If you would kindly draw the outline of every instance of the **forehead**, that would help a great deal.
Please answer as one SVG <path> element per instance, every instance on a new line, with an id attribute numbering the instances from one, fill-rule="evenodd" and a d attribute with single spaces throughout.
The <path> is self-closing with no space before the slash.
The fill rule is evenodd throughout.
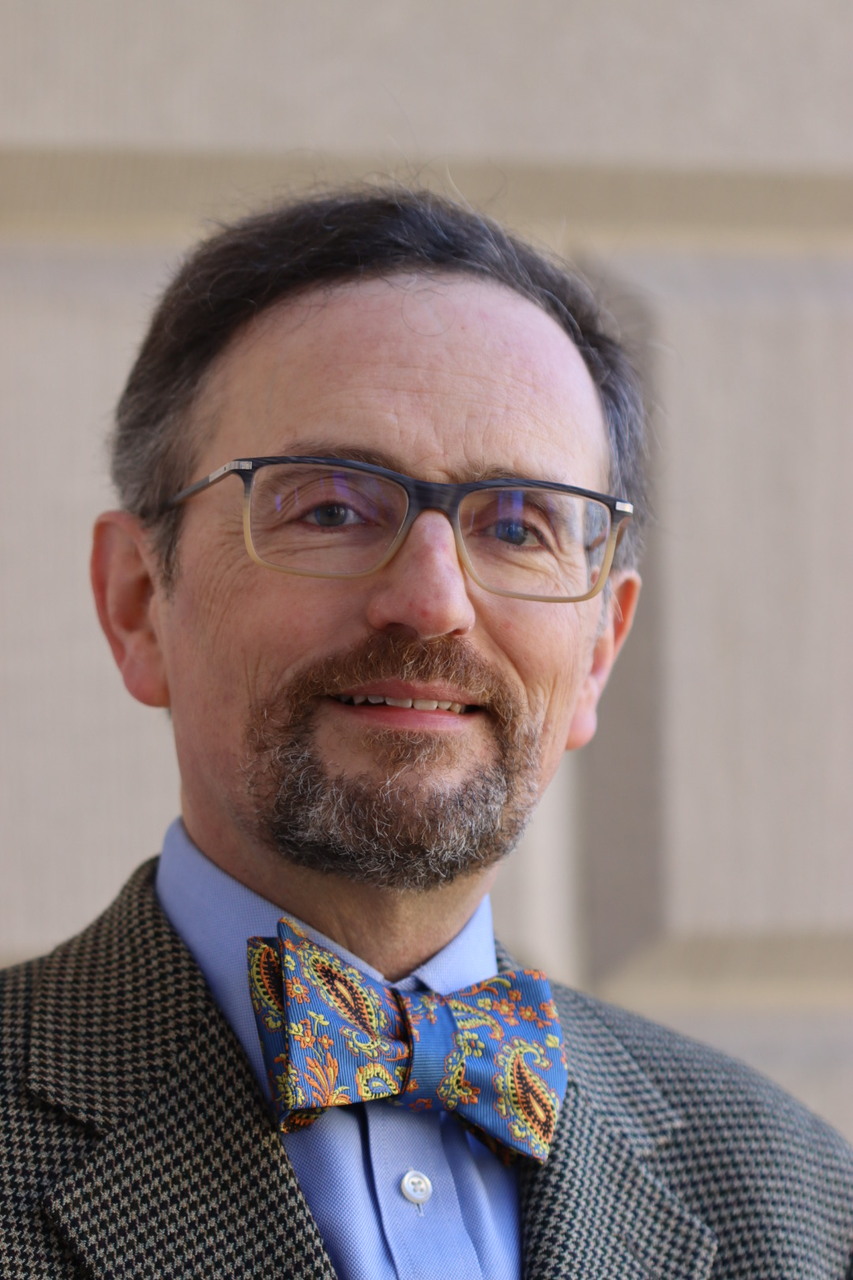
<path id="1" fill-rule="evenodd" d="M 395 468 L 428 478 L 469 479 L 494 472 L 542 477 L 601 488 L 608 478 L 608 451 L 600 399 L 582 358 L 567 334 L 537 306 L 502 286 L 466 278 L 403 276 L 315 290 L 267 311 L 233 340 L 213 369 L 199 405 L 199 417 L 207 426 L 202 472 L 234 457 L 286 453 L 349 452 L 353 456 L 375 456 Z"/>

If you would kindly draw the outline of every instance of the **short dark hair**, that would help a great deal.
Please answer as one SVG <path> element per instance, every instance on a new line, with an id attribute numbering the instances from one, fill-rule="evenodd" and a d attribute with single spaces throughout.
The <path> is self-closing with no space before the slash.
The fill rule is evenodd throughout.
<path id="1" fill-rule="evenodd" d="M 167 507 L 168 500 L 190 481 L 200 443 L 197 432 L 188 429 L 191 411 L 208 371 L 236 334 L 261 312 L 313 288 L 403 273 L 459 274 L 501 284 L 536 304 L 560 325 L 576 345 L 599 392 L 609 436 L 611 491 L 634 502 L 636 514 L 619 546 L 617 566 L 636 563 L 645 508 L 645 417 L 638 377 L 620 342 L 609 332 L 591 288 L 567 263 L 522 241 L 489 218 L 427 190 L 367 187 L 341 190 L 284 203 L 227 225 L 192 250 L 161 298 L 118 405 L 112 444 L 112 474 L 122 505 L 148 525 L 167 581 L 174 575 L 181 509 Z"/>

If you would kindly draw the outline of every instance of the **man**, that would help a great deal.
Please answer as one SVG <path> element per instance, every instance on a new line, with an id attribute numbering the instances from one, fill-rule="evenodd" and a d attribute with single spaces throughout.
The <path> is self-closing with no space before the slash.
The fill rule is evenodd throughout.
<path id="1" fill-rule="evenodd" d="M 853 1247 L 853 1154 L 832 1131 L 746 1069 L 631 1016 L 517 970 L 493 944 L 486 892 L 565 751 L 584 745 L 595 731 L 596 705 L 635 614 L 643 420 L 633 373 L 579 280 L 486 220 L 428 194 L 365 191 L 300 202 L 229 227 L 191 255 L 161 302 L 119 407 L 113 470 L 123 506 L 97 522 L 91 570 L 99 617 L 129 692 L 171 715 L 181 776 L 181 819 L 168 832 L 159 865 L 143 867 L 104 918 L 48 958 L 7 973 L 2 983 L 4 1135 L 0 1275 L 20 1277 L 637 1277 L 849 1277 Z"/>

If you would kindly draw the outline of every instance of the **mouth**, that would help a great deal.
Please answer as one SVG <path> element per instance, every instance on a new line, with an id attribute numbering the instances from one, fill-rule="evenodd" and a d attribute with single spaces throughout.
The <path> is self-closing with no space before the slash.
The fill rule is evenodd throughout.
<path id="1" fill-rule="evenodd" d="M 458 722 L 461 718 L 483 712 L 485 708 L 472 691 L 460 685 L 435 681 L 416 682 L 395 677 L 367 682 L 328 694 L 331 700 L 371 717 L 385 715 L 389 724 L 397 724 L 401 727 Z"/>
<path id="2" fill-rule="evenodd" d="M 346 705 L 357 706 L 367 705 L 372 706 L 382 706 L 426 712 L 444 711 L 459 715 L 469 714 L 480 709 L 477 705 L 453 701 L 424 698 L 409 698 L 359 694 L 347 695 L 333 695 L 334 700 Z"/>

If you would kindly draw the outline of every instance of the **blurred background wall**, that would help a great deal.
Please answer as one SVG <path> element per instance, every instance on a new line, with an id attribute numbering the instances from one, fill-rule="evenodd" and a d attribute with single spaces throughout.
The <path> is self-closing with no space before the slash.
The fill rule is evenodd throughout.
<path id="1" fill-rule="evenodd" d="M 525 0 L 156 0 L 130 7 L 99 0 L 1 0 L 0 5 L 0 792 L 3 841 L 0 954 L 5 961 L 40 952 L 88 921 L 114 894 L 131 868 L 156 849 L 178 802 L 168 720 L 131 702 L 113 669 L 89 602 L 86 565 L 91 517 L 110 501 L 104 445 L 111 412 L 154 298 L 183 250 L 215 222 L 296 187 L 354 177 L 424 182 L 471 201 L 606 278 L 613 312 L 638 347 L 653 403 L 657 522 L 650 539 L 640 620 L 608 694 L 598 740 L 564 768 L 496 896 L 501 933 L 522 958 L 745 1056 L 853 1134 L 853 696 L 850 486 L 853 457 L 853 10 L 847 0 Z"/>

